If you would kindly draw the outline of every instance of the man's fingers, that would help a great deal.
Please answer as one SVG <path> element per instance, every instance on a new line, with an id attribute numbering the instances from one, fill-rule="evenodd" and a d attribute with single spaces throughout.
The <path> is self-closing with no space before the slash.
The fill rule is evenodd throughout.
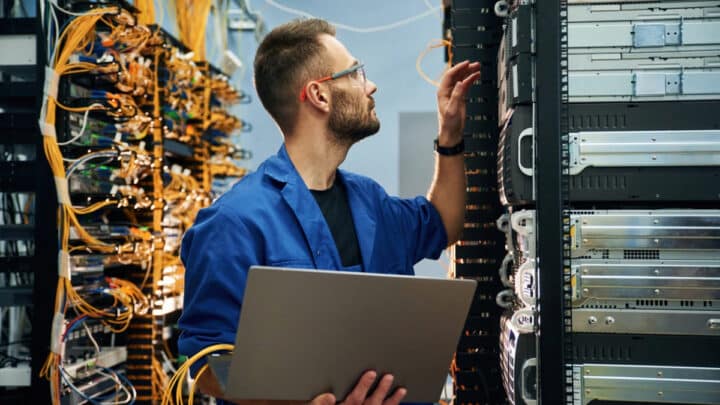
<path id="1" fill-rule="evenodd" d="M 439 92 L 449 95 L 453 88 L 455 82 L 456 82 L 461 78 L 464 71 L 470 64 L 470 62 L 466 60 L 455 65 L 446 71 L 443 76 L 441 80 L 439 88 Z"/>
<path id="2" fill-rule="evenodd" d="M 481 66 L 479 62 L 470 62 L 466 60 L 454 66 L 446 72 L 441 81 L 439 90 L 439 94 L 445 96 L 450 96 L 455 84 L 455 83 L 463 81 L 480 70 Z"/>
<path id="3" fill-rule="evenodd" d="M 377 377 L 377 373 L 374 371 L 366 371 L 361 377 L 357 384 L 353 390 L 348 396 L 343 403 L 349 405 L 354 405 L 363 403 L 367 395 L 369 390 Z"/>
<path id="4" fill-rule="evenodd" d="M 450 68 L 446 71 L 443 77 L 443 80 L 447 79 L 450 80 L 454 79 L 454 78 L 470 65 L 470 61 L 466 60 L 456 64 Z"/>
<path id="5" fill-rule="evenodd" d="M 311 401 L 309 405 L 335 405 L 336 401 L 336 399 L 334 395 L 329 393 L 325 393 L 320 395 L 316 397 Z"/>
<path id="6" fill-rule="evenodd" d="M 468 90 L 472 85 L 472 84 L 480 78 L 481 74 L 479 71 L 477 71 L 471 74 L 462 81 L 463 93 L 463 97 Z"/>
<path id="7" fill-rule="evenodd" d="M 404 388 L 398 388 L 393 394 L 393 395 L 384 402 L 383 401 L 383 405 L 398 405 L 406 395 L 408 391 Z"/>
<path id="8" fill-rule="evenodd" d="M 464 96 L 464 92 L 462 82 L 457 82 L 454 87 L 448 101 L 447 106 L 445 110 L 445 114 L 451 116 L 455 114 L 458 110 L 460 106 L 460 103 L 465 103 Z"/>
<path id="9" fill-rule="evenodd" d="M 468 65 L 464 70 L 464 75 L 462 78 L 463 81 L 468 76 L 475 73 L 480 71 L 482 65 L 478 62 L 473 62 Z"/>
<path id="10" fill-rule="evenodd" d="M 455 65 L 446 72 L 444 75 L 454 82 L 462 80 L 469 74 L 473 73 L 479 70 L 481 66 L 480 62 L 472 62 L 472 63 L 466 60 Z"/>
<path id="11" fill-rule="evenodd" d="M 388 396 L 391 387 L 394 379 L 392 375 L 386 373 L 381 379 L 377 387 L 373 393 L 369 398 L 371 404 L 382 404 L 384 399 Z"/>
<path id="12" fill-rule="evenodd" d="M 450 95 L 450 99 L 448 103 L 448 109 L 454 108 L 453 104 L 461 103 L 465 103 L 465 99 L 468 92 L 473 83 L 480 78 L 480 72 L 474 72 L 461 81 L 457 82 Z"/>

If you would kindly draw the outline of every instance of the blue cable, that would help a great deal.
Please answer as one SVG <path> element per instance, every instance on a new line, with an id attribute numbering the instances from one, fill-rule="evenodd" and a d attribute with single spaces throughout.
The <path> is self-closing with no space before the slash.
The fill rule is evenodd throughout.
<path id="1" fill-rule="evenodd" d="M 84 315 L 81 317 L 74 323 L 69 327 L 71 328 L 67 330 L 64 335 L 66 339 L 71 333 L 73 331 L 82 323 L 89 317 L 86 315 Z"/>
<path id="2" fill-rule="evenodd" d="M 108 92 L 100 90 L 91 90 L 91 98 L 106 98 L 108 93 Z"/>
<path id="3" fill-rule="evenodd" d="M 65 375 L 66 372 L 62 366 L 58 366 L 59 372 L 60 370 L 60 375 L 63 381 L 70 389 L 76 393 L 82 398 L 90 403 L 94 405 L 100 405 L 100 403 L 89 397 L 81 391 L 70 382 Z"/>
<path id="4" fill-rule="evenodd" d="M 63 367 L 59 365 L 60 375 L 67 386 L 76 393 L 83 399 L 94 405 L 101 405 L 102 401 L 110 398 L 116 394 L 113 393 L 104 395 L 94 398 L 88 396 L 72 384 L 65 375 L 66 373 Z M 130 381 L 123 375 L 111 369 L 99 366 L 97 368 L 109 374 L 116 376 L 126 387 L 131 398 L 132 398 L 128 405 L 133 405 L 136 400 L 136 390 Z"/>
<path id="5" fill-rule="evenodd" d="M 134 393 L 136 392 L 132 383 L 122 374 L 115 371 L 114 370 L 103 367 L 98 367 L 101 369 L 106 372 L 115 374 L 126 386 L 126 387 Z M 132 401 L 127 405 L 132 405 L 136 402 L 135 401 L 136 394 L 131 396 L 133 397 Z"/>

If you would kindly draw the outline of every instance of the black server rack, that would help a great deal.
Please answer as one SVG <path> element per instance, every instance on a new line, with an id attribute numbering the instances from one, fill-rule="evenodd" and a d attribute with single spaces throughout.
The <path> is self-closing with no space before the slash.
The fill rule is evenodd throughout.
<path id="1" fill-rule="evenodd" d="M 495 296 L 502 288 L 497 272 L 503 253 L 503 236 L 495 227 L 495 221 L 502 211 L 497 195 L 495 166 L 498 137 L 497 118 L 497 70 L 494 62 L 502 32 L 501 21 L 492 10 L 492 1 L 454 0 L 449 10 L 451 45 L 450 49 L 451 61 L 457 63 L 466 60 L 482 62 L 481 77 L 469 90 L 464 137 L 466 148 L 465 157 L 468 193 L 466 223 L 461 241 L 454 248 L 454 275 L 458 278 L 470 278 L 478 281 L 478 288 L 458 348 L 452 371 L 454 382 L 455 404 L 504 404 L 499 349 L 500 323 L 500 314 L 495 311 Z"/>
<path id="2" fill-rule="evenodd" d="M 720 397 L 714 387 L 720 379 L 718 340 L 718 264 L 719 141 L 720 73 L 718 66 L 720 2 L 623 0 L 607 1 L 570 0 L 553 3 L 503 1 L 496 3 L 496 13 L 505 17 L 503 38 L 498 53 L 498 114 L 501 126 L 498 154 L 498 189 L 507 213 L 497 223 L 506 234 L 507 253 L 499 272 L 506 288 L 497 296 L 499 306 L 509 311 L 503 320 L 501 367 L 510 404 L 720 404 Z M 538 346 L 526 351 L 527 339 L 534 336 Z"/>
<path id="3" fill-rule="evenodd" d="M 57 273 L 45 269 L 56 269 L 57 249 L 55 215 L 53 208 L 56 199 L 51 171 L 43 157 L 42 137 L 38 128 L 37 113 L 42 103 L 45 71 L 41 62 L 45 60 L 44 37 L 40 19 L 30 9 L 29 14 L 15 17 L 6 10 L 0 21 L 0 36 L 19 51 L 13 55 L 8 54 L 0 69 L 0 146 L 2 153 L 0 160 L 0 192 L 3 196 L 3 220 L 0 226 L 0 242 L 3 246 L 0 255 L 0 275 L 5 283 L 0 289 L 0 308 L 12 307 L 27 309 L 31 325 L 50 325 L 52 321 L 52 300 L 48 298 L 54 295 Z M 30 356 L 31 352 L 47 354 L 50 342 L 49 336 L 44 328 L 32 328 L 30 340 L 21 342 L 30 348 L 30 353 L 24 353 L 19 358 L 2 356 L 2 373 L 9 386 L 0 388 L 1 402 L 16 403 L 27 401 L 34 403 L 50 403 L 49 383 L 38 375 L 44 361 L 44 356 Z M 25 281 L 20 285 L 8 282 L 12 275 Z M 3 352 L 7 349 L 10 342 L 4 341 Z"/>

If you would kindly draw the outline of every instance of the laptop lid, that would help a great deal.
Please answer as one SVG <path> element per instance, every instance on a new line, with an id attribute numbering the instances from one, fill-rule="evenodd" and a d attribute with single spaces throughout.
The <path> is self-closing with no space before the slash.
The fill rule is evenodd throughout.
<path id="1" fill-rule="evenodd" d="M 374 369 L 381 375 L 391 372 L 395 377 L 394 386 L 404 386 L 408 391 L 405 402 L 436 402 L 439 398 L 477 286 L 475 280 L 454 280 L 378 274 L 278 268 L 254 266 L 250 269 L 240 318 L 235 347 L 225 383 L 225 399 L 309 400 L 321 393 L 331 392 L 340 400 L 354 388 L 363 371 Z"/>

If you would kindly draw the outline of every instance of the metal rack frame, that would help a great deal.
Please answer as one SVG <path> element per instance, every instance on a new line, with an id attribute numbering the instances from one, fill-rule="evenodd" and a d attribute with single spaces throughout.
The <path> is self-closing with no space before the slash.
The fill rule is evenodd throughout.
<path id="1" fill-rule="evenodd" d="M 34 193 L 34 227 L 32 237 L 35 246 L 34 255 L 30 257 L 10 258 L 3 259 L 2 266 L 4 271 L 33 272 L 34 278 L 31 300 L 32 330 L 30 347 L 32 355 L 30 367 L 30 386 L 16 390 L 9 391 L 0 397 L 0 402 L 13 402 L 16 394 L 29 403 L 51 403 L 49 381 L 40 377 L 39 372 L 49 352 L 50 337 L 46 327 L 40 326 L 52 324 L 53 300 L 57 283 L 57 233 L 56 214 L 57 200 L 52 174 L 43 153 L 43 139 L 37 124 L 37 114 L 40 110 L 43 97 L 44 69 L 46 57 L 45 52 L 45 36 L 40 15 L 34 17 L 18 18 L 0 20 L 0 35 L 34 35 L 36 50 L 35 80 L 31 82 L 8 83 L 2 87 L 3 98 L 8 99 L 19 97 L 32 101 L 35 114 L 6 112 L 8 122 L 4 122 L 2 135 L 4 144 L 14 144 L 35 145 L 35 160 L 26 162 L 11 162 L 3 164 L 2 177 L 13 176 L 3 183 L 4 191 L 14 192 L 19 189 Z M 36 10 L 40 10 L 40 0 L 36 0 Z"/>
<path id="2" fill-rule="evenodd" d="M 567 375 L 565 368 L 567 361 L 565 348 L 566 342 L 565 317 L 563 299 L 564 278 L 562 272 L 554 270 L 563 268 L 565 259 L 563 243 L 563 210 L 567 196 L 563 191 L 562 143 L 567 137 L 567 125 L 563 134 L 561 122 L 562 104 L 561 37 L 562 5 L 566 0 L 558 2 L 539 2 L 535 4 L 537 16 L 536 39 L 537 52 L 536 65 L 536 109 L 537 134 L 535 138 L 535 177 L 542 180 L 542 187 L 538 187 L 537 198 L 537 255 L 542 267 L 551 271 L 541 271 L 539 275 L 539 288 L 542 293 L 538 300 L 538 317 L 536 321 L 538 357 L 538 393 L 541 404 L 566 404 L 568 393 L 572 404 L 572 374 Z"/>

